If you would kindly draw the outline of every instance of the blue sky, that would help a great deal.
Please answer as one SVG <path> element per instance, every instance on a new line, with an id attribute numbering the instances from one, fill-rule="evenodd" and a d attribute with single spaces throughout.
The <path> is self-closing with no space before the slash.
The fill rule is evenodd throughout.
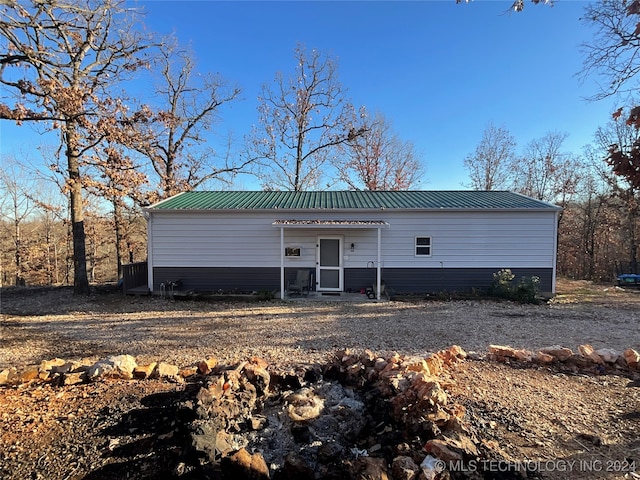
<path id="1" fill-rule="evenodd" d="M 579 155 L 598 127 L 608 123 L 615 99 L 589 103 L 583 99 L 597 92 L 595 82 L 590 79 L 583 84 L 576 75 L 583 68 L 579 44 L 590 40 L 593 34 L 579 20 L 587 1 L 557 0 L 553 7 L 527 3 L 523 13 L 506 14 L 512 1 L 476 0 L 468 4 L 455 4 L 455 0 L 389 1 L 322 1 L 246 2 L 151 0 L 137 2 L 146 10 L 145 25 L 160 34 L 174 33 L 181 44 L 191 45 L 200 72 L 216 72 L 242 88 L 242 99 L 224 107 L 215 133 L 223 137 L 230 130 L 239 142 L 257 120 L 257 98 L 261 85 L 272 81 L 276 72 L 294 73 L 293 50 L 298 42 L 325 52 L 338 59 L 340 79 L 354 105 L 365 105 L 370 112 L 381 111 L 403 139 L 413 141 L 425 164 L 425 173 L 420 189 L 461 189 L 469 180 L 462 160 L 475 149 L 489 120 L 508 129 L 516 138 L 519 148 L 553 130 L 569 133 L 564 149 Z M 2 151 L 19 157 L 28 149 L 44 141 L 55 143 L 56 137 L 36 136 L 30 127 L 17 128 L 2 122 Z M 256 189 L 260 184 L 245 178 L 236 187 Z"/>

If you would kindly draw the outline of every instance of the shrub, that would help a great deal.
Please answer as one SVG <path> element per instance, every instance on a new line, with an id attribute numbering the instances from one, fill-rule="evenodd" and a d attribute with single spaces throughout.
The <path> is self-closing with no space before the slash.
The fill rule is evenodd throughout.
<path id="1" fill-rule="evenodd" d="M 508 269 L 502 269 L 493 274 L 493 279 L 489 291 L 489 295 L 512 300 L 522 303 L 539 303 L 538 297 L 540 280 L 538 276 L 522 277 L 517 284 L 512 283 L 516 276 Z"/>

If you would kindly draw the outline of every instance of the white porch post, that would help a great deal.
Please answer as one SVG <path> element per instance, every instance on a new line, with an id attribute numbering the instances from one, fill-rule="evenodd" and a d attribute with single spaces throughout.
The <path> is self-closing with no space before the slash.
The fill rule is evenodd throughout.
<path id="1" fill-rule="evenodd" d="M 377 300 L 379 301 L 381 297 L 381 228 L 378 228 L 377 231 L 377 286 L 376 284 Z"/>
<path id="2" fill-rule="evenodd" d="M 280 227 L 280 252 L 281 256 L 280 267 L 280 285 L 281 299 L 284 300 L 285 296 L 285 280 L 284 257 L 284 227 Z"/>

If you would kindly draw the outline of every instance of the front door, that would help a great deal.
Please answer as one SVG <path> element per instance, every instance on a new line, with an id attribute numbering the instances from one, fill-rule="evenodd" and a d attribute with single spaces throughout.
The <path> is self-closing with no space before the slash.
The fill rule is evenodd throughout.
<path id="1" fill-rule="evenodd" d="M 319 237 L 317 251 L 317 291 L 343 291 L 342 251 L 342 237 Z"/>

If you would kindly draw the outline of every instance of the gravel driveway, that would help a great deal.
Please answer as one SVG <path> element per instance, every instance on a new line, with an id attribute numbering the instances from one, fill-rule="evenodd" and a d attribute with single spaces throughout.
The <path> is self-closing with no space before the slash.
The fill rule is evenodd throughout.
<path id="1" fill-rule="evenodd" d="M 11 365 L 37 363 L 41 360 L 57 357 L 68 359 L 97 358 L 123 353 L 134 355 L 139 363 L 162 360 L 184 366 L 210 355 L 228 362 L 256 355 L 278 363 L 307 363 L 325 360 L 327 354 L 341 348 L 366 348 L 376 351 L 397 351 L 402 354 L 425 354 L 456 344 L 468 351 L 486 352 L 489 344 L 501 344 L 530 350 L 557 344 L 575 349 L 580 344 L 589 343 L 597 348 L 606 347 L 622 350 L 628 348 L 640 349 L 640 294 L 600 288 L 593 293 L 560 295 L 550 304 L 530 305 L 484 300 L 373 302 L 365 300 L 357 302 L 314 301 L 226 302 L 174 301 L 148 297 L 126 297 L 114 292 L 77 298 L 68 289 L 46 290 L 5 290 L 2 295 L 2 314 L 0 318 L 0 369 Z"/>

